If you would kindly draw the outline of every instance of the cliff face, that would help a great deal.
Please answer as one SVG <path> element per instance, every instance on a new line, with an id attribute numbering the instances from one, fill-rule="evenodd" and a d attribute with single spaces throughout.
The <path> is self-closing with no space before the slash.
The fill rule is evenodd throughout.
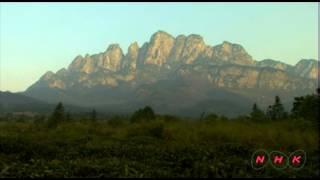
<path id="1" fill-rule="evenodd" d="M 319 77 L 319 73 L 318 69 L 319 65 L 319 61 L 311 59 L 301 59 L 294 67 L 294 72 L 300 76 L 313 79 L 317 79 Z"/>
<path id="2" fill-rule="evenodd" d="M 252 58 L 241 45 L 232 43 L 225 41 L 218 45 L 214 46 L 206 45 L 202 37 L 198 35 L 192 34 L 187 36 L 181 35 L 175 37 L 163 31 L 158 31 L 151 37 L 149 42 L 145 43 L 140 47 L 136 41 L 129 46 L 125 55 L 118 44 L 112 44 L 103 52 L 93 55 L 77 56 L 71 63 L 67 69 L 62 69 L 55 73 L 51 72 L 46 73 L 34 84 L 28 88 L 25 94 L 44 100 L 53 101 L 62 97 L 69 97 L 70 103 L 75 103 L 80 104 L 85 103 L 94 104 L 94 97 L 107 97 L 106 93 L 112 94 L 114 90 L 122 93 L 120 97 L 135 97 L 137 92 L 146 92 L 150 90 L 140 90 L 147 84 L 153 84 L 161 87 L 160 90 L 154 93 L 162 94 L 160 91 L 166 92 L 165 88 L 160 85 L 162 81 L 175 81 L 169 86 L 178 86 L 179 82 L 194 85 L 201 82 L 202 86 L 183 89 L 176 87 L 181 91 L 193 91 L 193 89 L 210 87 L 215 88 L 221 88 L 227 91 L 238 92 L 246 92 L 246 89 L 258 91 L 274 91 L 310 93 L 317 87 L 318 69 L 318 60 L 301 60 L 294 66 L 289 65 L 282 62 L 269 59 L 261 61 L 257 61 Z M 73 91 L 92 97 L 85 101 L 79 97 L 73 97 Z M 102 89 L 108 89 L 108 92 L 104 90 L 94 91 L 94 94 L 90 94 L 92 89 Z M 189 96 L 202 96 L 196 91 Z M 46 92 L 52 92 L 56 93 L 46 94 Z M 172 92 L 173 95 L 180 92 Z"/>

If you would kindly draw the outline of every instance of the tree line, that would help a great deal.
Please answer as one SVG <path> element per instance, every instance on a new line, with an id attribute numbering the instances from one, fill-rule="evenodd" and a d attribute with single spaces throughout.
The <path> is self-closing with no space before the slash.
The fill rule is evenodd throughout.
<path id="1" fill-rule="evenodd" d="M 267 112 L 262 111 L 255 102 L 253 105 L 252 110 L 250 114 L 250 118 L 253 120 L 259 121 L 270 120 L 278 120 L 290 118 L 298 119 L 299 118 L 315 122 L 319 119 L 319 103 L 320 105 L 319 87 L 317 90 L 317 94 L 306 95 L 306 96 L 295 97 L 293 102 L 293 106 L 290 112 L 286 112 L 284 107 L 281 101 L 279 96 L 275 96 L 275 100 L 273 105 L 269 105 L 266 111 Z"/>
<path id="2" fill-rule="evenodd" d="M 249 119 L 256 121 L 281 120 L 291 118 L 297 119 L 299 118 L 311 121 L 316 122 L 319 116 L 318 111 L 319 106 L 320 102 L 319 95 L 319 89 L 317 89 L 317 94 L 313 94 L 294 98 L 293 106 L 290 112 L 286 112 L 284 107 L 279 96 L 275 96 L 274 102 L 271 106 L 270 104 L 265 111 L 261 110 L 257 104 L 258 103 L 253 103 L 252 109 L 249 115 Z M 70 113 L 65 111 L 63 104 L 60 101 L 55 108 L 53 112 L 48 121 L 48 125 L 51 127 L 57 126 L 60 122 L 69 121 L 72 119 Z M 141 120 L 146 120 L 146 121 L 154 119 L 157 117 L 153 109 L 149 106 L 145 106 L 144 108 L 139 109 L 134 112 L 130 118 L 131 123 L 137 122 Z M 211 113 L 205 117 L 205 119 L 228 119 L 222 115 L 221 117 L 213 113 Z M 97 121 L 97 113 L 94 108 L 90 113 L 90 121 Z M 204 119 L 203 117 L 199 119 Z"/>

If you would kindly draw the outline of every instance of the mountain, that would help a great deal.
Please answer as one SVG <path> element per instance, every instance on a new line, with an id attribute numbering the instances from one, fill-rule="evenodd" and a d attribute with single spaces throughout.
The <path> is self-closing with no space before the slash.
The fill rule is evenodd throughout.
<path id="1" fill-rule="evenodd" d="M 258 65 L 256 66 L 265 67 L 270 67 L 281 70 L 285 71 L 294 75 L 298 75 L 298 76 L 307 78 L 312 79 L 318 79 L 316 78 L 320 75 L 318 73 L 319 61 L 312 59 L 303 59 L 298 62 L 295 66 L 289 65 L 280 61 L 278 61 L 270 59 L 266 59 L 255 63 Z"/>
<path id="2" fill-rule="evenodd" d="M 318 69 L 319 65 L 319 61 L 311 59 L 302 59 L 295 65 L 294 69 L 295 73 L 296 73 L 300 76 L 308 78 L 317 79 L 319 77 L 319 73 Z"/>
<path id="3" fill-rule="evenodd" d="M 314 92 L 317 86 L 317 60 L 301 60 L 294 66 L 289 65 L 282 62 L 269 59 L 258 61 L 254 60 L 241 45 L 226 41 L 214 46 L 206 45 L 201 35 L 192 34 L 187 36 L 181 35 L 175 37 L 163 31 L 158 31 L 152 35 L 149 41 L 145 43 L 140 47 L 136 41 L 129 46 L 125 54 L 118 44 L 112 44 L 103 52 L 97 54 L 81 56 L 76 56 L 67 69 L 63 68 L 55 73 L 50 71 L 46 72 L 41 78 L 27 89 L 23 94 L 41 100 L 52 103 L 60 101 L 81 106 L 94 107 L 106 111 L 128 112 L 145 105 L 150 105 L 160 113 L 187 114 L 195 115 L 201 111 L 210 111 L 223 114 L 235 115 L 240 113 L 249 111 L 253 102 L 258 102 L 264 107 L 273 102 L 274 95 L 282 95 L 288 105 L 290 97 Z M 230 111 L 230 107 L 234 107 L 234 113 Z"/>
<path id="4" fill-rule="evenodd" d="M 280 61 L 269 59 L 264 59 L 264 60 L 257 62 L 256 65 L 262 67 L 269 67 L 281 70 L 288 72 L 292 72 L 294 69 L 295 68 L 291 65 L 289 65 Z"/>
<path id="5" fill-rule="evenodd" d="M 33 111 L 42 112 L 51 110 L 53 110 L 49 108 L 52 108 L 49 104 L 41 101 L 24 95 L 19 93 L 3 92 L 0 91 L 0 111 L 2 112 L 21 111 Z"/>
<path id="6" fill-rule="evenodd" d="M 0 111 L 1 113 L 14 112 L 22 112 L 43 113 L 51 113 L 56 105 L 57 104 L 53 104 L 49 103 L 30 97 L 26 96 L 21 93 L 17 93 L 5 92 L 0 91 Z M 66 104 L 68 105 L 65 105 L 66 109 L 69 110 L 76 112 L 85 112 L 86 109 L 88 112 L 88 109 Z"/>

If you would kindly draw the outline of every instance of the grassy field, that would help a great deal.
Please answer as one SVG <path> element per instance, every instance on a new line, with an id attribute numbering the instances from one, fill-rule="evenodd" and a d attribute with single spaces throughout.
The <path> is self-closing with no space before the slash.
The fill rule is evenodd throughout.
<path id="1" fill-rule="evenodd" d="M 152 121 L 145 121 L 133 123 L 121 118 L 105 121 L 92 122 L 83 120 L 76 120 L 61 123 L 55 128 L 48 128 L 45 122 L 0 122 L 0 177 L 314 177 L 319 176 L 319 151 L 318 147 L 319 137 L 317 128 L 312 124 L 302 120 L 290 120 L 263 122 L 257 122 L 242 120 L 218 120 L 196 121 L 159 117 Z M 261 148 L 268 150 L 281 150 L 287 153 L 303 148 L 307 153 L 307 162 L 304 168 L 298 171 L 290 169 L 277 170 L 270 166 L 258 171 L 252 169 L 250 162 L 252 153 Z"/>

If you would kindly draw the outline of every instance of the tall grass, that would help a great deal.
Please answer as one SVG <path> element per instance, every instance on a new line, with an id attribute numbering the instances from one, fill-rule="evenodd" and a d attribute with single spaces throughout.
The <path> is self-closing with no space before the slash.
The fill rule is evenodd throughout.
<path id="1" fill-rule="evenodd" d="M 222 120 L 198 121 L 182 120 L 171 118 L 158 117 L 154 120 L 131 123 L 125 119 L 118 118 L 117 120 L 92 122 L 88 121 L 73 121 L 61 123 L 55 128 L 48 128 L 45 123 L 17 122 L 0 122 L 0 177 L 261 177 L 274 177 L 278 176 L 289 177 L 312 177 L 317 176 L 318 162 L 318 149 L 319 135 L 316 127 L 310 123 L 300 120 L 271 121 L 263 123 L 239 120 L 235 121 Z M 289 170 L 283 171 L 276 171 L 269 167 L 262 171 L 255 171 L 250 166 L 250 158 L 252 153 L 259 148 L 270 150 L 281 150 L 288 153 L 301 148 L 306 151 L 309 157 L 305 168 L 297 172 Z"/>

